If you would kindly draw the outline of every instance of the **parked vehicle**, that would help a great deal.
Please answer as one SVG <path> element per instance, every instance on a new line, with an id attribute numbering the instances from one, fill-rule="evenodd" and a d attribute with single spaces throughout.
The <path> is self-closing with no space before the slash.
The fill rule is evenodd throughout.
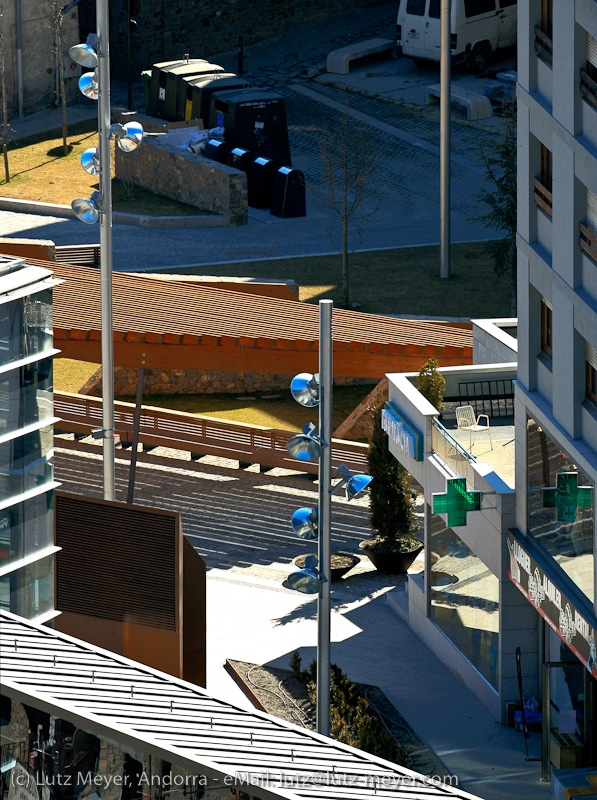
<path id="1" fill-rule="evenodd" d="M 480 73 L 486 69 L 492 52 L 516 44 L 517 8 L 516 0 L 452 0 L 451 29 L 451 44 L 452 64 L 463 63 L 473 72 Z M 440 18 L 441 0 L 399 0 L 397 23 L 397 43 L 404 55 L 417 59 L 440 60 Z"/>

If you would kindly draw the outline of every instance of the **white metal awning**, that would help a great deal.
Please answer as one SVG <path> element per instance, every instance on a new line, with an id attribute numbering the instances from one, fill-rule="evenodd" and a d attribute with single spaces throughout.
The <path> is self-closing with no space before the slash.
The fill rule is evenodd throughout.
<path id="1" fill-rule="evenodd" d="M 110 652 L 0 610 L 0 687 L 7 695 L 69 721 L 89 731 L 162 758 L 194 773 L 224 781 L 242 781 L 245 791 L 264 800 L 369 800 L 373 798 L 399 800 L 434 800 L 442 797 L 480 799 L 453 787 L 435 783 L 421 775 L 257 711 L 251 713 L 210 695 L 205 690 Z"/>

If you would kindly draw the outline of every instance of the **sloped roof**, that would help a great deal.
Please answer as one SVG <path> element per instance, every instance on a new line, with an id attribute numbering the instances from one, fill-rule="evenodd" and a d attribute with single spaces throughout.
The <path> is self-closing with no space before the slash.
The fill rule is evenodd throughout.
<path id="1" fill-rule="evenodd" d="M 205 690 L 84 642 L 20 618 L 8 612 L 0 611 L 0 686 L 9 695 L 92 731 L 202 774 L 226 782 L 240 777 L 250 784 L 250 794 L 265 800 L 369 800 L 374 796 L 380 800 L 434 800 L 447 797 L 480 800 L 463 791 L 431 782 L 421 775 L 257 711 L 249 712 L 208 694 Z"/>

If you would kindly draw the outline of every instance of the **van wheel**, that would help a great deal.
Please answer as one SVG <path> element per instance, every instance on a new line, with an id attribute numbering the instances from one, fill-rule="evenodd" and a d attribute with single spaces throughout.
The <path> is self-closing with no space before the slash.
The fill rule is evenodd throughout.
<path id="1" fill-rule="evenodd" d="M 467 62 L 467 66 L 470 72 L 477 74 L 484 72 L 487 68 L 492 50 L 490 44 L 477 44 L 472 50 Z"/>

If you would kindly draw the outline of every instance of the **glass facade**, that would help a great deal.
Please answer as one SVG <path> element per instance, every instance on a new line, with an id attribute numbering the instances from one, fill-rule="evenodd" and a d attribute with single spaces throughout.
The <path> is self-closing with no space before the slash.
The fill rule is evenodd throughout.
<path id="1" fill-rule="evenodd" d="M 52 546 L 54 542 L 53 492 L 46 492 L 0 512 L 0 569 L 36 552 Z"/>
<path id="2" fill-rule="evenodd" d="M 0 510 L 0 571 L 6 572 L 0 576 L 0 607 L 27 618 L 33 618 L 54 610 L 54 556 L 43 556 L 43 552 L 54 543 L 53 480 L 53 383 L 52 356 L 48 354 L 53 347 L 52 291 L 38 284 L 31 285 L 29 296 L 14 298 L 0 305 L 0 503 L 5 507 Z M 18 291 L 17 271 L 11 271 L 8 291 Z M 19 496 L 36 490 L 34 497 L 18 502 Z M 35 558 L 37 553 L 43 557 L 23 566 L 23 560 Z M 42 424 L 36 431 L 26 429 Z M 0 288 L 4 279 L 0 275 Z M 16 363 L 28 359 L 26 364 Z"/>
<path id="3" fill-rule="evenodd" d="M 45 484 L 52 482 L 53 478 L 53 425 L 45 427 L 16 438 L 0 443 L 0 498 L 15 497 Z"/>
<path id="4" fill-rule="evenodd" d="M 486 680 L 497 690 L 498 684 L 499 607 L 499 580 L 451 528 L 447 527 L 440 516 L 432 514 L 430 529 L 430 616 L 433 621 Z"/>
<path id="5" fill-rule="evenodd" d="M 594 599 L 594 485 L 555 440 L 534 419 L 527 417 L 527 532 L 557 563 L 592 603 Z"/>
<path id="6" fill-rule="evenodd" d="M 6 364 L 46 352 L 52 348 L 53 340 L 52 297 L 52 289 L 45 289 L 26 297 L 17 298 L 6 303 L 0 304 L 0 367 Z"/>
<path id="7" fill-rule="evenodd" d="M 20 568 L 0 577 L 0 608 L 29 619 L 54 610 L 54 556 L 52 555 Z"/>
<path id="8" fill-rule="evenodd" d="M 53 385 L 52 358 L 48 357 L 39 361 L 18 367 L 5 373 L 0 373 L 0 437 L 49 418 L 53 415 L 52 389 Z"/>

